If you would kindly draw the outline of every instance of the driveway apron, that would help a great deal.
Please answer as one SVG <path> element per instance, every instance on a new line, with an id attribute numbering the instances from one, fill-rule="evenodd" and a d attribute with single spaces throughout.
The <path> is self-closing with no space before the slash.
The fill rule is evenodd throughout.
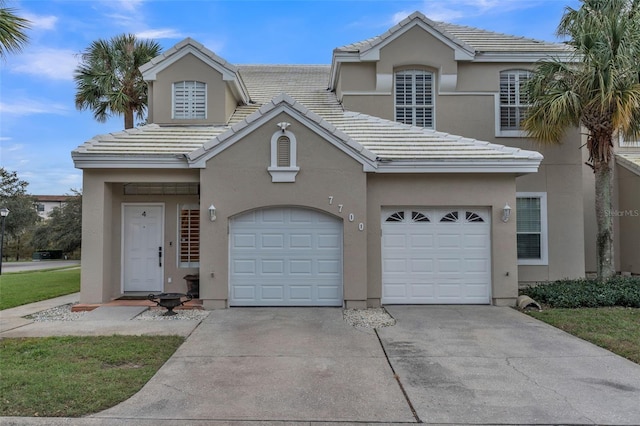
<path id="1" fill-rule="evenodd" d="M 379 329 L 378 333 L 388 356 L 422 422 L 449 424 L 589 424 L 640 425 L 640 366 L 614 354 L 538 321 L 510 308 L 483 306 L 392 306 L 386 308 L 397 321 L 397 326 Z"/>
<path id="2" fill-rule="evenodd" d="M 415 418 L 394 376 L 374 331 L 355 328 L 345 323 L 340 308 L 234 308 L 212 312 L 191 335 L 175 354 L 139 392 L 127 401 L 91 417 L 128 419 L 239 420 L 414 422 Z"/>

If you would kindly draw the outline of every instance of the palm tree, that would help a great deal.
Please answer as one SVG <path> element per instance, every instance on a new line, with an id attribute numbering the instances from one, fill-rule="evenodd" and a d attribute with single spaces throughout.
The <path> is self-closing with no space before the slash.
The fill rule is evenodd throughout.
<path id="1" fill-rule="evenodd" d="M 557 60 L 544 61 L 538 64 L 528 86 L 531 107 L 523 126 L 530 136 L 547 143 L 559 143 L 566 128 L 583 126 L 587 132 L 588 164 L 595 174 L 595 183 L 597 232 L 598 280 L 607 279 L 615 274 L 613 250 L 612 197 L 613 174 L 612 169 L 613 139 L 619 135 L 630 138 L 640 136 L 640 0 L 582 0 L 582 6 L 577 10 L 567 7 L 558 28 L 557 35 L 569 37 L 568 44 L 574 48 L 575 59 L 567 64 Z"/>
<path id="2" fill-rule="evenodd" d="M 124 115 L 124 124 L 125 130 L 134 127 L 134 111 L 138 119 L 144 119 L 147 102 L 147 86 L 142 77 L 139 67 L 161 53 L 161 46 L 153 40 L 137 40 L 133 34 L 123 34 L 107 40 L 96 40 L 81 54 L 81 64 L 75 69 L 74 78 L 76 85 L 75 105 L 78 110 L 93 109 L 94 117 L 98 122 L 104 122 L 112 115 Z"/>
<path id="3" fill-rule="evenodd" d="M 8 53 L 19 52 L 28 41 L 28 37 L 24 31 L 30 28 L 29 21 L 14 14 L 14 9 L 4 7 L 4 0 L 0 0 L 0 58 L 2 58 Z"/>

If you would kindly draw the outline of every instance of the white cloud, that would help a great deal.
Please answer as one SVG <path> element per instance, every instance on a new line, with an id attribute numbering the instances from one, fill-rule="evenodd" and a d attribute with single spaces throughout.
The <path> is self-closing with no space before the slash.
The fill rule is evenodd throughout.
<path id="1" fill-rule="evenodd" d="M 11 67 L 11 71 L 17 73 L 24 73 L 48 78 L 54 80 L 72 80 L 74 71 L 78 64 L 80 59 L 77 52 L 65 49 L 41 48 L 37 48 L 25 52 L 16 57 L 16 61 Z"/>
<path id="2" fill-rule="evenodd" d="M 54 16 L 42 16 L 29 13 L 24 13 L 23 17 L 29 21 L 32 29 L 41 30 L 51 30 L 55 29 L 57 21 L 58 21 L 58 17 Z"/>
<path id="3" fill-rule="evenodd" d="M 128 12 L 137 12 L 145 0 L 109 0 L 101 2 L 107 5 L 114 9 L 118 10 L 122 10 Z"/>
<path id="4" fill-rule="evenodd" d="M 137 38 L 144 39 L 168 39 L 183 38 L 184 36 L 178 31 L 174 29 L 168 28 L 161 28 L 159 29 L 151 29 L 143 31 L 138 32 L 135 34 Z"/>
<path id="5" fill-rule="evenodd" d="M 49 101 L 29 99 L 25 98 L 16 98 L 14 103 L 0 102 L 0 113 L 3 114 L 17 116 L 24 116 L 36 114 L 49 114 L 64 115 L 69 112 L 68 107 L 62 104 Z"/>

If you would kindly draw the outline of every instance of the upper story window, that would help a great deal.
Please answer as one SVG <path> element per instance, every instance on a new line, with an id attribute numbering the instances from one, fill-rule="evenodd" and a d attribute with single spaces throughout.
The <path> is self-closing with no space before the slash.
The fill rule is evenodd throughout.
<path id="1" fill-rule="evenodd" d="M 206 83 L 194 81 L 182 81 L 173 83 L 173 119 L 206 119 L 207 115 L 206 106 Z"/>
<path id="2" fill-rule="evenodd" d="M 395 120 L 402 123 L 433 129 L 434 127 L 434 73 L 423 70 L 404 70 L 396 72 L 394 76 L 395 82 Z"/>
<path id="3" fill-rule="evenodd" d="M 530 106 L 529 99 L 526 89 L 526 86 L 531 76 L 531 72 L 526 70 L 509 70 L 500 72 L 500 86 L 499 105 L 500 131 L 520 131 L 522 122 L 526 117 L 527 112 Z"/>

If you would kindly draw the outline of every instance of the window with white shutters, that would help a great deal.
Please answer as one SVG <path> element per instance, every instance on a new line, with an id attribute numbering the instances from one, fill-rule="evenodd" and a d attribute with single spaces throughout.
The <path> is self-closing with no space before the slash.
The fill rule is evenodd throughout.
<path id="1" fill-rule="evenodd" d="M 500 130 L 521 130 L 521 123 L 526 117 L 530 104 L 526 86 L 531 76 L 531 72 L 526 70 L 508 70 L 500 73 Z"/>
<path id="2" fill-rule="evenodd" d="M 173 119 L 207 119 L 206 102 L 206 83 L 194 81 L 182 81 L 173 83 Z"/>
<path id="3" fill-rule="evenodd" d="M 200 245 L 200 215 L 199 206 L 195 205 L 181 205 L 179 212 L 179 251 L 178 255 L 179 259 L 179 266 L 183 268 L 188 268 L 199 267 Z"/>
<path id="4" fill-rule="evenodd" d="M 402 123 L 422 127 L 434 129 L 434 74 L 430 72 L 422 70 L 403 70 L 395 73 L 395 120 Z"/>

